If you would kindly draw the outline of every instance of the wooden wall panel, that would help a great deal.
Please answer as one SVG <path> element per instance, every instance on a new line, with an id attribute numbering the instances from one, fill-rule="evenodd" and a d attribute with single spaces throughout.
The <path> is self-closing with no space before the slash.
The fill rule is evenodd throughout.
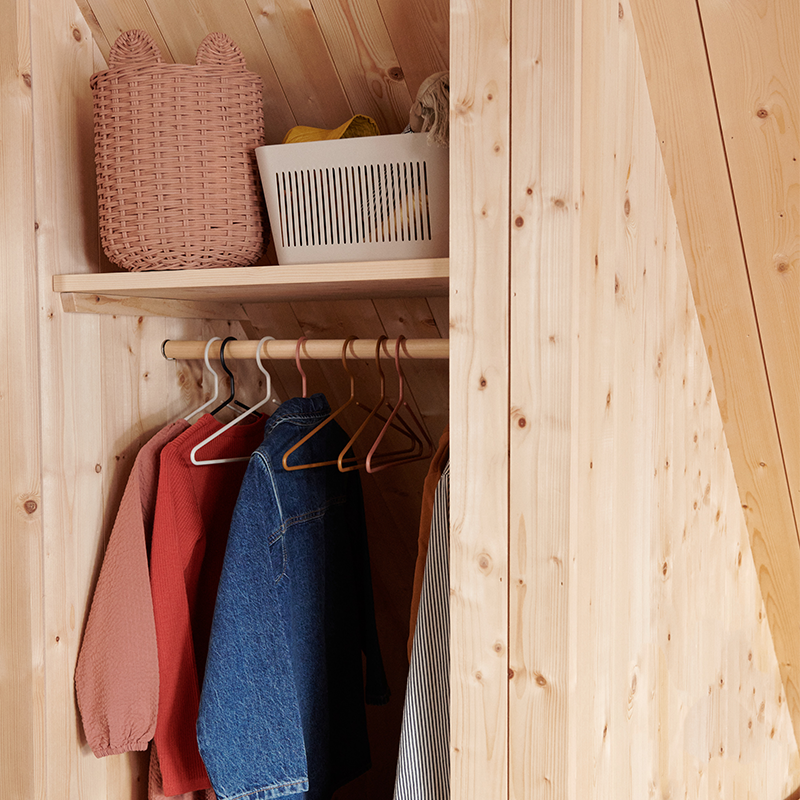
<path id="1" fill-rule="evenodd" d="M 575 345 L 572 314 L 579 213 L 579 163 L 576 138 L 580 76 L 576 48 L 580 7 L 578 3 L 512 3 L 510 220 L 511 242 L 511 329 L 509 573 L 509 794 L 511 798 L 565 797 L 568 790 L 569 716 L 570 680 L 569 670 L 570 512 L 571 478 L 572 351 Z"/>
<path id="2" fill-rule="evenodd" d="M 581 39 L 581 217 L 577 299 L 572 463 L 570 679 L 573 691 L 570 710 L 569 797 L 636 798 L 644 796 L 708 798 L 731 797 L 784 799 L 800 780 L 798 757 L 786 700 L 749 551 L 744 518 L 735 493 L 732 468 L 677 231 L 628 3 L 584 4 Z M 559 607 L 555 592 L 547 607 Z"/>
<path id="3" fill-rule="evenodd" d="M 753 566 L 708 361 L 692 299 L 628 2 L 522 3 L 512 7 L 511 281 L 510 588 L 509 796 L 523 798 L 738 797 L 783 800 L 800 780 L 800 766 L 787 703 Z"/>
<path id="4" fill-rule="evenodd" d="M 450 287 L 451 551 L 451 796 L 463 800 L 506 797 L 507 789 L 508 617 L 508 557 L 509 235 L 509 204 L 510 4 L 486 0 L 455 0 L 451 5 L 451 117 L 450 236 Z"/>
<path id="5" fill-rule="evenodd" d="M 796 672 L 800 657 L 800 553 L 797 518 L 789 486 L 796 472 L 798 383 L 797 350 L 798 312 L 797 253 L 797 165 L 789 158 L 796 158 L 797 78 L 791 56 L 797 47 L 796 3 L 739 3 L 734 15 L 727 4 L 718 4 L 706 27 L 699 13 L 706 6 L 689 0 L 634 0 L 633 7 L 659 140 L 670 185 L 696 307 L 748 527 L 754 557 L 796 734 L 800 731 L 800 680 Z M 713 81 L 707 56 L 715 62 Z M 758 117 L 759 108 L 767 111 L 767 118 Z M 740 198 L 741 191 L 754 196 Z"/>
<path id="6" fill-rule="evenodd" d="M 39 414 L 37 399 L 39 394 L 35 238 L 32 78 L 28 0 L 3 0 L 0 9 L 4 23 L 0 32 L 0 562 L 0 708 L 4 722 L 0 743 L 0 780 L 10 800 L 42 799 L 45 751 L 43 739 L 45 703 L 41 649 L 42 606 L 41 541 L 42 507 Z"/>

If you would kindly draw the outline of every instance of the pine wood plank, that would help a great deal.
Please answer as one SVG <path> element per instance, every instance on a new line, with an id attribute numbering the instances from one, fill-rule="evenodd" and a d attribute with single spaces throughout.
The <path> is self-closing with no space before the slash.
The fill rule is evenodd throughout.
<path id="1" fill-rule="evenodd" d="M 509 797 L 568 796 L 570 660 L 569 636 L 572 355 L 575 344 L 572 312 L 574 271 L 578 238 L 579 164 L 576 140 L 579 78 L 576 15 L 579 4 L 513 3 L 511 21 L 511 46 L 514 57 L 511 72 L 511 331 L 509 583 Z"/>
<path id="2" fill-rule="evenodd" d="M 92 33 L 92 37 L 99 48 L 106 62 L 100 69 L 106 69 L 110 50 L 119 35 L 127 30 L 134 29 L 144 30 L 153 38 L 160 50 L 164 61 L 170 63 L 176 60 L 161 32 L 157 22 L 146 3 L 141 0 L 123 0 L 123 2 L 112 2 L 108 0 L 75 0 Z M 195 63 L 193 58 L 189 63 Z"/>
<path id="3" fill-rule="evenodd" d="M 153 316 L 202 319 L 248 319 L 240 304 L 232 302 L 169 300 L 154 298 L 130 297 L 79 293 L 62 293 L 61 298 L 63 311 L 70 313 L 88 313 L 117 316 Z"/>
<path id="4" fill-rule="evenodd" d="M 608 579 L 613 573 L 614 557 L 607 538 L 616 526 L 614 497 L 615 432 L 613 416 L 607 412 L 607 398 L 614 385 L 615 297 L 618 210 L 614 159 L 607 156 L 616 150 L 620 85 L 618 15 L 611 3 L 583 4 L 581 48 L 585 67 L 581 77 L 581 219 L 575 320 L 580 326 L 577 352 L 576 401 L 572 463 L 574 485 L 570 523 L 574 533 L 570 548 L 570 648 L 580 653 L 579 660 L 572 656 L 569 670 L 575 689 L 570 711 L 570 765 L 575 797 L 611 798 L 612 743 L 608 735 L 614 683 L 613 592 L 609 590 Z M 585 753 L 594 754 L 589 764 Z"/>
<path id="5" fill-rule="evenodd" d="M 412 99 L 401 70 L 398 66 L 398 58 L 376 0 L 312 0 L 312 6 L 353 112 L 367 115 L 374 118 L 382 134 L 400 133 L 407 123 Z"/>
<path id="6" fill-rule="evenodd" d="M 393 0 L 378 0 L 389 35 L 398 57 L 400 67 L 411 97 L 415 98 L 420 85 L 431 74 L 447 70 L 449 62 L 449 3 L 445 0 L 406 0 L 400 3 Z"/>
<path id="7" fill-rule="evenodd" d="M 129 273 L 123 272 L 55 275 L 52 282 L 54 291 L 105 296 L 142 297 L 199 301 L 242 302 L 251 303 L 300 299 L 324 299 L 413 296 L 447 294 L 449 259 L 422 259 L 375 262 L 359 262 L 332 264 L 250 267 Z"/>
<path id="8" fill-rule="evenodd" d="M 508 556 L 509 340 L 509 250 L 510 46 L 509 42 L 510 4 L 486 0 L 454 0 L 451 4 L 450 33 L 451 85 L 450 151 L 450 250 L 451 272 L 450 303 L 450 425 L 451 481 L 450 485 L 451 667 L 451 793 L 460 800 L 508 796 L 508 622 L 509 578 Z"/>
<path id="9" fill-rule="evenodd" d="M 800 198 L 797 188 L 800 172 L 800 70 L 800 5 L 793 0 L 723 4 L 700 0 L 699 7 L 735 201 L 737 219 L 740 230 L 784 462 L 796 517 L 800 508 L 800 296 Z M 778 479 L 782 465 L 770 463 L 768 470 Z"/>
<path id="10" fill-rule="evenodd" d="M 35 242 L 35 219 L 31 45 L 28 0 L 2 0 L 0 10 L 4 23 L 0 29 L 0 236 L 0 422 L 0 483 L 3 487 L 0 514 L 0 710 L 5 722 L 0 740 L 0 759 L 5 793 L 14 798 L 42 796 L 45 768 L 44 733 L 45 729 L 42 651 L 42 504 L 41 481 L 38 352 Z"/>
<path id="11" fill-rule="evenodd" d="M 672 194 L 695 302 L 742 504 L 745 508 L 752 548 L 796 735 L 800 730 L 800 683 L 796 666 L 800 661 L 800 635 L 796 626 L 800 604 L 800 553 L 797 524 L 792 507 L 772 403 L 731 188 L 697 6 L 689 0 L 665 3 L 660 0 L 633 0 L 633 8 L 661 148 Z"/>
<path id="12" fill-rule="evenodd" d="M 298 124 L 329 129 L 338 127 L 355 113 L 342 85 L 340 78 L 309 0 L 246 0 L 248 6 L 292 112 Z"/>
<path id="13" fill-rule="evenodd" d="M 96 230 L 96 211 L 84 206 L 81 189 L 86 176 L 92 175 L 91 99 L 88 81 L 95 63 L 91 33 L 73 1 L 59 0 L 45 7 L 31 6 L 31 42 L 36 80 L 34 96 L 34 136 L 40 350 L 42 445 L 43 562 L 44 606 L 45 753 L 42 797 L 107 796 L 107 766 L 93 757 L 75 733 L 80 729 L 74 697 L 73 676 L 88 597 L 86 542 L 79 537 L 85 531 L 97 532 L 103 501 L 103 476 L 94 469 L 101 460 L 102 426 L 86 423 L 100 420 L 101 379 L 96 366 L 100 350 L 98 318 L 73 316 L 73 325 L 63 328 L 58 301 L 49 288 L 50 271 L 75 269 L 74 265 L 96 259 L 96 236 L 85 233 Z"/>

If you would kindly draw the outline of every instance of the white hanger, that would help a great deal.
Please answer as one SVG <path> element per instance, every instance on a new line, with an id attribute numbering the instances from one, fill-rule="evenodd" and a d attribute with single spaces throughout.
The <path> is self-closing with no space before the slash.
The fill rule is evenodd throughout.
<path id="1" fill-rule="evenodd" d="M 272 392 L 271 376 L 262 364 L 260 355 L 263 346 L 266 341 L 275 339 L 267 335 L 259 341 L 256 352 L 256 362 L 259 369 L 266 376 L 265 398 L 253 406 L 202 441 L 193 448 L 190 455 L 191 461 L 194 465 L 210 465 L 249 461 L 251 455 L 221 459 L 198 460 L 196 456 L 198 450 L 221 435 L 244 418 L 253 413 L 270 401 Z"/>
<path id="2" fill-rule="evenodd" d="M 219 375 L 211 366 L 209 359 L 210 345 L 216 341 L 220 341 L 221 337 L 213 337 L 207 342 L 204 354 L 205 366 L 212 374 L 214 378 L 214 393 L 211 399 L 193 411 L 186 415 L 185 420 L 188 421 L 190 417 L 194 416 L 213 404 L 216 400 L 219 394 Z"/>

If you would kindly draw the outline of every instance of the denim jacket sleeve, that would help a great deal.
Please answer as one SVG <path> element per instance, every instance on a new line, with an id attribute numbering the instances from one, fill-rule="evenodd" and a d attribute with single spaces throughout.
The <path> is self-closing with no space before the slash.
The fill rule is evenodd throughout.
<path id="1" fill-rule="evenodd" d="M 280 530 L 271 530 L 271 523 L 279 514 L 270 514 L 268 506 L 276 501 L 259 458 L 250 461 L 232 520 L 216 603 L 197 726 L 198 746 L 219 800 L 233 797 L 266 800 L 308 791 L 308 770 L 297 693 L 291 668 L 286 626 L 276 594 L 283 567 L 283 548 Z M 250 498 L 258 497 L 258 507 L 251 507 Z"/>

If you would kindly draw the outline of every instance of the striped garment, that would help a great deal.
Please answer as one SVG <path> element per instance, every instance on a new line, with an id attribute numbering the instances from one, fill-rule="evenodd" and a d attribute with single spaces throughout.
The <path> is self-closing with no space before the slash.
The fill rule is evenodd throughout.
<path id="1" fill-rule="evenodd" d="M 449 464 L 447 462 L 437 485 L 434 503 L 429 548 L 426 562 L 407 684 L 394 796 L 394 800 L 448 800 L 450 796 L 449 721 L 449 672 L 450 662 L 449 639 Z"/>

